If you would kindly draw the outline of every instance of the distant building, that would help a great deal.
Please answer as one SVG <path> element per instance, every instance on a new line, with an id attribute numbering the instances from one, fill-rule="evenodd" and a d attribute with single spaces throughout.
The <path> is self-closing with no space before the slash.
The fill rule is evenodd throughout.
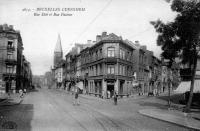
<path id="1" fill-rule="evenodd" d="M 54 51 L 54 58 L 53 67 L 56 68 L 61 60 L 63 59 L 63 52 L 62 48 L 60 35 L 58 35 L 58 37 L 56 45 Z"/>
<path id="2" fill-rule="evenodd" d="M 57 89 L 58 88 L 62 87 L 63 83 L 63 67 L 64 69 L 63 64 L 64 62 L 63 57 L 63 53 L 62 48 L 60 35 L 58 35 L 58 37 L 54 52 L 54 63 L 52 71 L 52 73 L 54 76 L 53 75 L 54 79 L 54 83 L 55 81 L 54 85 Z"/>
<path id="3" fill-rule="evenodd" d="M 52 77 L 54 76 L 51 71 L 49 71 L 45 73 L 44 78 L 44 86 L 48 88 L 51 88 L 54 83 L 53 84 L 54 80 L 53 82 L 54 78 Z"/>
<path id="4" fill-rule="evenodd" d="M 76 83 L 78 81 L 82 80 L 83 78 L 81 72 L 81 57 L 80 52 L 84 49 L 92 46 L 93 44 L 94 43 L 90 40 L 88 40 L 86 44 L 75 43 L 75 45 L 72 49 L 65 57 L 66 57 L 65 64 L 64 74 L 65 80 L 65 84 L 67 85 L 72 84 L 72 85 Z"/>

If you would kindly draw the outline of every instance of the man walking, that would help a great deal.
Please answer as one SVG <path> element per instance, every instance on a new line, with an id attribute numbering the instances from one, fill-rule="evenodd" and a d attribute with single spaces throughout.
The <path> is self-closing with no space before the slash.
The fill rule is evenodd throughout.
<path id="1" fill-rule="evenodd" d="M 79 98 L 78 100 L 79 94 L 79 89 L 76 85 L 75 88 L 75 98 L 73 106 L 74 105 L 80 105 L 79 102 Z"/>
<path id="2" fill-rule="evenodd" d="M 117 105 L 117 94 L 115 90 L 114 93 L 114 105 Z"/>

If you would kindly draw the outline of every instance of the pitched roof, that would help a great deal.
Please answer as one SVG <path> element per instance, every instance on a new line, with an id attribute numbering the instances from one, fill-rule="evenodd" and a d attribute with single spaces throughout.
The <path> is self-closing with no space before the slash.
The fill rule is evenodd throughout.
<path id="1" fill-rule="evenodd" d="M 61 34 L 58 34 L 58 38 L 57 41 L 54 52 L 62 52 L 61 40 L 60 35 Z"/>

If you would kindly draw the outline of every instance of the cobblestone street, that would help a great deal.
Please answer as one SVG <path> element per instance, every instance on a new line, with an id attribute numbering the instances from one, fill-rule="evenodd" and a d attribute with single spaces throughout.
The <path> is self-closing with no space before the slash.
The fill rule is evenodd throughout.
<path id="1" fill-rule="evenodd" d="M 148 97 L 129 98 L 119 99 L 117 107 L 114 105 L 112 99 L 107 100 L 95 97 L 94 96 L 80 95 L 80 106 L 73 106 L 73 97 L 72 95 L 60 90 L 55 90 L 41 89 L 37 91 L 31 92 L 25 97 L 23 101 L 20 105 L 6 106 L 0 108 L 1 109 L 0 113 L 5 116 L 5 119 L 15 122 L 18 130 L 31 131 L 44 131 L 46 130 L 51 131 L 82 130 L 92 131 L 95 130 L 118 130 L 151 131 L 162 130 L 179 131 L 190 130 L 179 126 L 162 121 L 161 121 L 144 116 L 138 113 L 138 110 L 142 109 L 155 108 L 162 108 L 162 100 L 157 99 L 153 97 L 148 98 Z"/>

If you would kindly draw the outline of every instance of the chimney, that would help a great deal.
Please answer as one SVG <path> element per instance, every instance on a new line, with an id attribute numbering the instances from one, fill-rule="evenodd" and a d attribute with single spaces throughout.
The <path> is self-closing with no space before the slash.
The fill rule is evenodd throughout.
<path id="1" fill-rule="evenodd" d="M 14 30 L 13 25 L 9 25 L 9 29 L 12 30 Z"/>
<path id="2" fill-rule="evenodd" d="M 140 45 L 139 41 L 135 41 L 135 45 L 138 47 L 140 47 Z"/>
<path id="3" fill-rule="evenodd" d="M 102 37 L 106 37 L 107 36 L 107 32 L 102 32 Z"/>
<path id="4" fill-rule="evenodd" d="M 141 46 L 141 49 L 146 50 L 148 48 L 145 46 Z"/>
<path id="5" fill-rule="evenodd" d="M 97 42 L 101 41 L 101 37 L 102 36 L 98 35 L 96 37 L 96 42 Z"/>
<path id="6" fill-rule="evenodd" d="M 91 40 L 87 40 L 87 44 L 92 44 L 92 41 Z"/>
<path id="7" fill-rule="evenodd" d="M 7 24 L 3 24 L 3 30 L 8 30 L 8 25 Z"/>

